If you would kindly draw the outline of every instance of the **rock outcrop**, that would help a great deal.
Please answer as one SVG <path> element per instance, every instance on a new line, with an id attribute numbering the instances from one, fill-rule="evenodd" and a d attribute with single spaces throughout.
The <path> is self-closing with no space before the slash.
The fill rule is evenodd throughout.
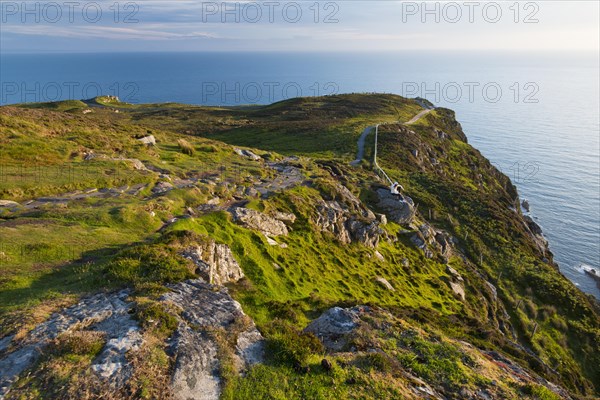
<path id="1" fill-rule="evenodd" d="M 377 247 L 381 238 L 385 233 L 379 226 L 379 221 L 370 221 L 366 222 L 355 219 L 351 219 L 347 221 L 346 226 L 349 232 L 352 240 L 373 248 Z"/>
<path id="2" fill-rule="evenodd" d="M 218 372 L 219 368 L 218 349 L 216 342 L 206 335 L 199 334 L 186 324 L 181 323 L 174 336 L 172 343 L 173 352 L 176 358 L 171 384 L 171 388 L 175 398 L 183 400 L 195 399 L 218 400 L 221 392 L 220 386 L 221 382 Z"/>
<path id="3" fill-rule="evenodd" d="M 542 228 L 528 215 L 523 216 L 527 229 L 529 232 L 531 237 L 541 254 L 545 256 L 551 255 L 550 251 L 548 248 L 548 242 L 545 237 L 544 238 Z"/>
<path id="4" fill-rule="evenodd" d="M 266 164 L 267 168 L 271 169 L 276 172 L 275 176 L 271 179 L 264 179 L 255 185 L 255 189 L 264 197 L 268 196 L 272 193 L 288 189 L 300 185 L 305 179 L 302 169 L 298 166 L 296 158 L 288 157 L 280 162 L 271 162 Z"/>
<path id="5" fill-rule="evenodd" d="M 583 270 L 586 275 L 590 277 L 595 281 L 599 289 L 600 287 L 600 272 L 599 272 L 594 268 L 592 268 L 588 266 L 583 266 Z"/>
<path id="6" fill-rule="evenodd" d="M 403 225 L 409 225 L 413 220 L 416 213 L 416 209 L 413 201 L 410 197 L 403 195 L 393 195 L 388 188 L 377 188 L 376 192 L 378 200 L 376 205 L 381 211 L 385 213 L 387 220 Z"/>
<path id="7" fill-rule="evenodd" d="M 261 157 L 257 155 L 253 152 L 249 150 L 236 148 L 235 147 L 234 152 L 239 155 L 246 157 L 254 161 L 258 161 L 262 159 Z"/>
<path id="8" fill-rule="evenodd" d="M 316 213 L 312 219 L 313 223 L 322 231 L 330 232 L 340 242 L 346 244 L 353 242 L 358 242 L 370 247 L 377 247 L 380 240 L 386 233 L 379 226 L 380 223 L 373 213 L 372 218 L 364 217 L 360 218 L 347 207 L 344 206 L 337 201 L 324 201 L 316 207 Z"/>
<path id="9" fill-rule="evenodd" d="M 453 251 L 452 244 L 455 240 L 454 238 L 445 231 L 436 229 L 427 224 L 421 224 L 415 233 L 411 236 L 410 240 L 414 245 L 422 250 L 427 258 L 433 258 L 435 254 L 438 254 L 442 261 L 447 263 Z"/>
<path id="10" fill-rule="evenodd" d="M 112 316 L 93 327 L 95 330 L 108 333 L 110 337 L 106 343 L 103 350 L 92 364 L 92 370 L 105 380 L 112 383 L 112 386 L 119 388 L 123 386 L 130 377 L 132 368 L 127 361 L 126 356 L 128 352 L 138 350 L 143 343 L 143 339 L 136 321 L 131 318 L 127 318 L 123 316 Z"/>
<path id="11" fill-rule="evenodd" d="M 363 306 L 358 306 L 351 308 L 345 308 L 335 307 L 326 311 L 319 317 L 311 322 L 303 331 L 312 333 L 323 342 L 326 349 L 330 351 L 341 351 L 348 344 L 348 336 L 358 328 L 360 321 L 360 313 L 369 312 L 369 307 Z"/>
<path id="12" fill-rule="evenodd" d="M 455 295 L 463 301 L 466 299 L 465 291 L 464 286 L 464 279 L 455 269 L 448 265 L 446 268 L 446 272 L 450 275 L 450 279 L 448 283 Z"/>
<path id="13" fill-rule="evenodd" d="M 171 386 L 176 400 L 199 399 L 218 399 L 222 388 L 220 373 L 223 360 L 222 353 L 230 353 L 234 361 L 234 367 L 240 372 L 252 365 L 264 361 L 264 340 L 252 321 L 244 314 L 239 303 L 232 299 L 225 287 L 217 288 L 200 280 L 190 280 L 169 286 L 172 291 L 162 296 L 161 300 L 181 309 L 181 320 L 171 344 L 171 351 L 175 358 L 175 364 Z M 236 343 L 235 348 L 223 347 L 232 342 Z"/>
<path id="14" fill-rule="evenodd" d="M 317 206 L 317 212 L 313 219 L 314 224 L 323 231 L 327 231 L 333 234 L 336 238 L 338 240 L 343 243 L 350 243 L 351 241 L 350 234 L 345 225 L 347 218 L 346 212 L 337 201 L 332 201 L 330 202 L 324 202 Z"/>
<path id="15" fill-rule="evenodd" d="M 243 271 L 233 255 L 229 247 L 224 244 L 217 244 L 213 239 L 207 239 L 206 242 L 186 248 L 182 253 L 184 257 L 190 259 L 197 267 L 196 273 L 202 277 L 207 282 L 216 285 L 224 285 L 225 283 L 236 282 L 244 277 Z"/>
<path id="16" fill-rule="evenodd" d="M 157 194 L 163 194 L 173 189 L 174 189 L 174 185 L 166 181 L 159 181 L 152 189 L 152 193 Z"/>
<path id="17" fill-rule="evenodd" d="M 288 213 L 277 211 L 271 214 L 273 218 L 274 218 L 286 224 L 287 225 L 292 225 L 296 220 L 296 215 L 292 213 Z"/>
<path id="18" fill-rule="evenodd" d="M 21 340 L 17 341 L 13 338 L 4 344 L 5 352 L 0 362 L 0 398 L 6 395 L 20 374 L 33 365 L 48 344 L 61 335 L 78 330 L 102 332 L 107 341 L 100 354 L 93 360 L 91 369 L 95 373 L 112 387 L 118 388 L 129 378 L 132 368 L 126 359 L 126 354 L 139 348 L 142 343 L 142 338 L 138 324 L 132 317 L 130 312 L 135 305 L 127 300 L 130 291 L 125 290 L 117 293 L 99 294 L 81 300 L 78 304 L 63 310 L 53 315 L 45 322 L 39 325 L 31 331 Z"/>
<path id="19" fill-rule="evenodd" d="M 346 244 L 353 242 L 358 242 L 373 248 L 377 246 L 382 237 L 386 236 L 385 231 L 379 225 L 387 223 L 387 218 L 380 216 L 379 217 L 366 207 L 350 190 L 340 183 L 335 183 L 333 188 L 335 192 L 334 198 L 322 201 L 316 206 L 316 212 L 311 218 L 313 223 L 322 231 L 330 232 L 340 242 Z"/>
<path id="20" fill-rule="evenodd" d="M 221 391 L 221 371 L 224 354 L 229 354 L 233 363 L 232 367 L 240 373 L 264 359 L 264 339 L 250 318 L 245 315 L 240 306 L 229 294 L 226 288 L 214 286 L 197 279 L 169 285 L 170 291 L 160 297 L 160 301 L 167 307 L 180 309 L 178 329 L 168 342 L 175 361 L 172 378 L 171 389 L 176 399 L 218 399 Z M 33 366 L 50 343 L 63 335 L 84 334 L 93 334 L 106 340 L 98 356 L 91 362 L 90 371 L 112 391 L 127 390 L 126 385 L 135 370 L 135 366 L 129 362 L 131 353 L 135 353 L 145 343 L 141 329 L 133 315 L 136 305 L 128 300 L 129 290 L 114 293 L 98 294 L 81 300 L 78 304 L 60 311 L 32 330 L 22 339 L 16 340 L 13 335 L 0 340 L 0 399 L 9 393 L 11 386 L 25 370 Z"/>
<path id="21" fill-rule="evenodd" d="M 336 192 L 336 198 L 343 204 L 352 211 L 366 218 L 371 219 L 375 219 L 375 214 L 370 210 L 366 208 L 359 198 L 354 195 L 348 188 L 341 184 L 337 183 L 334 187 Z"/>
<path id="22" fill-rule="evenodd" d="M 437 230 L 435 233 L 433 244 L 435 248 L 442 257 L 446 261 L 450 258 L 452 251 L 451 240 L 450 235 L 443 231 Z"/>
<path id="23" fill-rule="evenodd" d="M 375 278 L 375 281 L 383 287 L 390 291 L 395 291 L 395 290 L 391 284 L 384 278 L 379 276 Z"/>
<path id="24" fill-rule="evenodd" d="M 128 158 L 120 156 L 116 157 L 112 157 L 105 154 L 96 153 L 92 150 L 89 150 L 83 153 L 83 157 L 84 161 L 102 160 L 111 161 L 119 161 L 126 162 L 130 164 L 134 170 L 149 171 L 145 164 L 141 160 L 134 158 Z"/>
<path id="25" fill-rule="evenodd" d="M 153 146 L 156 145 L 156 139 L 153 135 L 149 135 L 138 139 L 136 140 L 141 143 L 149 146 Z"/>
<path id="26" fill-rule="evenodd" d="M 235 222 L 249 229 L 257 230 L 267 235 L 271 235 L 275 236 L 288 234 L 288 229 L 285 223 L 280 220 L 255 210 L 241 207 L 234 207 L 230 212 Z"/>
<path id="27" fill-rule="evenodd" d="M 0 208 L 16 208 L 20 206 L 20 204 L 16 202 L 8 200 L 0 200 Z"/>

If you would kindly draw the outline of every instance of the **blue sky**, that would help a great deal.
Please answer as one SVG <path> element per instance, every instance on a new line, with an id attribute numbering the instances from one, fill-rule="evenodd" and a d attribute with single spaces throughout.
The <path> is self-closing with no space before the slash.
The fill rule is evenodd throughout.
<path id="1" fill-rule="evenodd" d="M 12 1 L 0 0 L 0 47 L 2 52 L 86 52 L 109 51 L 375 51 L 395 50 L 512 50 L 599 51 L 599 2 L 595 1 L 467 2 L 335 1 L 269 1 L 211 2 L 180 0 L 162 1 L 145 0 L 141 1 Z"/>

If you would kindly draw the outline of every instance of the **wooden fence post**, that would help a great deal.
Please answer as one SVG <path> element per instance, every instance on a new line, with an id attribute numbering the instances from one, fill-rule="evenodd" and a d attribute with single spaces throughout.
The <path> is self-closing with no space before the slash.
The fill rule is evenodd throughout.
<path id="1" fill-rule="evenodd" d="M 534 325 L 533 331 L 531 336 L 533 337 L 534 336 L 536 332 L 538 327 L 538 323 L 536 322 Z"/>

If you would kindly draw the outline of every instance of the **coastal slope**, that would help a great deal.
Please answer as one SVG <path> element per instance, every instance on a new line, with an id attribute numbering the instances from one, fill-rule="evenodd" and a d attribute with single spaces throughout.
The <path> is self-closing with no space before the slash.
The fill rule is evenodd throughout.
<path id="1" fill-rule="evenodd" d="M 267 106 L 203 107 L 179 104 L 127 104 L 111 98 L 0 107 L 0 263 L 0 398 L 115 398 L 232 399 L 283 398 L 390 398 L 523 399 L 593 398 L 600 395 L 600 310 L 596 300 L 577 289 L 559 270 L 537 223 L 522 214 L 516 187 L 471 145 L 451 109 L 437 108 L 425 113 L 422 101 L 382 94 L 352 94 L 287 100 Z M 365 134 L 363 160 L 356 160 L 357 142 L 366 127 L 378 124 L 377 161 L 386 174 L 405 188 L 399 196 L 390 194 L 388 181 L 373 170 L 374 136 Z"/>

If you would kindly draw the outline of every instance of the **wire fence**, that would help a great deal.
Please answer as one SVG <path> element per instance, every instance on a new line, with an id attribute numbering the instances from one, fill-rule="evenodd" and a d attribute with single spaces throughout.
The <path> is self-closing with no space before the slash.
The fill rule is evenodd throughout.
<path id="1" fill-rule="evenodd" d="M 374 156 L 374 165 L 376 172 L 381 174 L 392 186 L 393 182 L 391 179 L 383 169 L 378 165 L 377 160 L 378 135 L 378 128 L 380 124 L 375 125 L 375 135 Z"/>

